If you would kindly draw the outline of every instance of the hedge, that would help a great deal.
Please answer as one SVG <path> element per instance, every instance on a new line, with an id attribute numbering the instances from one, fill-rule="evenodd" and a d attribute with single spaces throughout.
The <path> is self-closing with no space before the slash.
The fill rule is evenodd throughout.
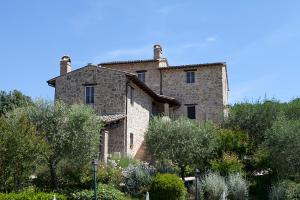
<path id="1" fill-rule="evenodd" d="M 22 192 L 18 193 L 0 193 L 0 200 L 52 200 L 54 195 L 55 195 L 57 200 L 67 200 L 66 196 L 59 194 L 53 193 L 35 192 Z"/>

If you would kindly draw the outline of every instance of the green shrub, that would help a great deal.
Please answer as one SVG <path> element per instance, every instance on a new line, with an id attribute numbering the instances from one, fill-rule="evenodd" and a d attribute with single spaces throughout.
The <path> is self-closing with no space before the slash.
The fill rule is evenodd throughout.
<path id="1" fill-rule="evenodd" d="M 120 169 L 107 165 L 99 165 L 97 169 L 97 180 L 102 183 L 105 184 L 110 184 L 119 187 L 120 184 L 122 183 L 123 179 L 122 171 Z"/>
<path id="2" fill-rule="evenodd" d="M 154 174 L 155 170 L 155 169 L 146 164 L 141 163 L 136 165 L 131 165 L 123 171 L 125 187 L 126 187 L 127 192 L 133 196 L 137 196 L 136 197 L 144 195 L 149 189 L 152 181 L 152 175 Z"/>
<path id="3" fill-rule="evenodd" d="M 150 194 L 150 199 L 153 200 L 184 200 L 186 195 L 186 189 L 183 182 L 178 176 L 171 174 L 157 174 L 154 179 L 151 185 Z"/>
<path id="4" fill-rule="evenodd" d="M 126 196 L 126 195 L 111 185 L 101 184 L 99 184 L 97 190 L 97 195 L 99 199 L 104 200 L 128 200 L 131 198 L 127 197 Z M 71 194 L 71 199 L 74 200 L 89 200 L 93 199 L 94 195 L 94 194 L 93 190 L 81 190 L 83 191 L 76 192 Z"/>
<path id="5" fill-rule="evenodd" d="M 33 192 L 29 191 L 29 192 L 11 193 L 0 193 L 0 200 L 52 200 L 54 195 L 55 195 L 57 200 L 65 200 L 67 199 L 66 196 L 58 194 L 52 193 L 37 192 Z"/>
<path id="6" fill-rule="evenodd" d="M 212 169 L 217 172 L 224 176 L 234 173 L 242 173 L 243 171 L 243 164 L 239 161 L 237 156 L 233 154 L 224 154 L 221 160 L 216 160 L 212 161 Z"/>
<path id="7" fill-rule="evenodd" d="M 170 160 L 162 159 L 164 160 L 157 161 L 155 164 L 156 171 L 159 173 L 164 173 L 177 174 L 179 171 L 178 167 L 174 166 Z"/>
<path id="8" fill-rule="evenodd" d="M 230 200 L 244 200 L 248 199 L 248 186 L 246 181 L 241 174 L 237 173 L 239 174 L 230 174 L 228 177 L 227 183 L 229 191 L 228 196 Z"/>
<path id="9" fill-rule="evenodd" d="M 228 188 L 226 184 L 225 179 L 217 173 L 214 173 L 210 172 L 205 175 L 201 181 L 200 185 L 199 183 L 200 191 L 201 189 L 200 195 L 204 195 L 203 199 L 215 200 L 226 199 L 226 198 L 228 194 Z"/>
<path id="10" fill-rule="evenodd" d="M 285 180 L 273 186 L 272 185 L 269 195 L 269 199 L 272 200 L 291 200 L 300 199 L 300 183 L 297 183 L 289 180 Z"/>
<path id="11" fill-rule="evenodd" d="M 115 167 L 127 168 L 130 165 L 134 165 L 139 163 L 139 161 L 133 158 L 128 156 L 122 155 L 121 157 L 117 156 L 112 156 L 111 161 L 110 159 L 110 164 L 111 164 Z"/>

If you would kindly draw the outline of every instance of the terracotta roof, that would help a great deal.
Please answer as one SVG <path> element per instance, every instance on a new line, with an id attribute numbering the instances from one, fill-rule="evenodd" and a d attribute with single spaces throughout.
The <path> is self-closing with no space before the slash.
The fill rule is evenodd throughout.
<path id="1" fill-rule="evenodd" d="M 112 114 L 108 115 L 104 115 L 100 116 L 100 118 L 103 122 L 108 123 L 114 122 L 119 120 L 122 119 L 123 119 L 127 116 L 124 114 Z"/>
<path id="2" fill-rule="evenodd" d="M 169 103 L 171 107 L 172 106 L 180 106 L 181 104 L 174 98 L 163 95 L 160 95 L 156 93 L 147 86 L 146 84 L 139 80 L 137 76 L 133 74 L 127 73 L 126 74 L 126 75 L 130 81 L 131 80 L 134 83 L 150 96 L 154 99 L 159 102 L 165 103 Z"/>
<path id="3" fill-rule="evenodd" d="M 99 65 L 106 65 L 121 64 L 126 64 L 135 63 L 139 63 L 154 62 L 158 62 L 158 60 L 156 59 L 147 59 L 143 60 L 139 60 L 123 61 L 116 61 L 106 62 L 98 64 Z"/>
<path id="4" fill-rule="evenodd" d="M 196 64 L 180 65 L 174 66 L 162 67 L 158 69 L 163 70 L 169 70 L 176 69 L 191 68 L 205 67 L 212 66 L 220 65 L 222 66 L 227 64 L 224 62 L 215 62 L 217 63 L 212 63 Z"/>

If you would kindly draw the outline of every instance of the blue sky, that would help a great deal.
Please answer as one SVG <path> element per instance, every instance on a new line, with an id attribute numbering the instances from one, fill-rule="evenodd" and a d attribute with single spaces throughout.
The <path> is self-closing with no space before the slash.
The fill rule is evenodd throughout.
<path id="1" fill-rule="evenodd" d="M 145 59 L 152 58 L 152 45 L 158 43 L 162 45 L 164 55 L 171 65 L 217 62 L 227 62 L 228 68 L 230 91 L 230 102 L 235 103 L 240 101 L 261 99 L 265 97 L 288 101 L 300 95 L 300 85 L 299 81 L 300 69 L 300 1 L 260 0 L 244 1 L 232 0 L 222 1 L 180 0 L 126 0 L 53 0 L 49 1 L 31 0 L 14 0 L 6 1 L 2 0 L 0 4 L 0 90 L 7 90 L 17 89 L 34 98 L 41 97 L 48 99 L 53 99 L 54 89 L 48 86 L 46 81 L 55 76 L 59 75 L 59 60 L 62 55 L 67 54 L 71 56 L 73 69 L 79 68 L 89 63 L 98 63 L 106 61 L 119 60 Z"/>

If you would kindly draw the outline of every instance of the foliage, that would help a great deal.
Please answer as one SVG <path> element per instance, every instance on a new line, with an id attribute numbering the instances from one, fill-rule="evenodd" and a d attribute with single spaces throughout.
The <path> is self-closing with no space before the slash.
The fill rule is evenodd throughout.
<path id="1" fill-rule="evenodd" d="M 30 191 L 23 191 L 25 192 L 13 193 L 0 193 L 0 200 L 48 200 L 53 199 L 53 198 L 55 194 L 56 199 L 59 200 L 67 200 L 66 196 L 62 195 L 63 194 L 51 193 L 40 192 Z"/>
<path id="2" fill-rule="evenodd" d="M 21 107 L 25 107 L 31 105 L 32 105 L 32 101 L 30 97 L 23 94 L 19 91 L 18 90 L 14 90 L 9 92 L 8 93 L 4 91 L 0 91 L 0 116 L 2 116 L 6 113 L 15 109 L 16 108 Z"/>
<path id="3" fill-rule="evenodd" d="M 287 118 L 291 120 L 293 120 L 300 119 L 300 98 L 297 98 L 293 100 L 288 103 L 285 103 L 283 109 L 286 119 Z"/>
<path id="4" fill-rule="evenodd" d="M 265 131 L 272 126 L 273 122 L 275 121 L 282 110 L 282 106 L 278 101 L 272 100 L 266 100 L 262 102 L 260 101 L 253 103 L 244 102 L 246 103 L 240 103 L 236 104 L 230 108 L 229 115 L 224 124 L 224 127 L 238 130 L 239 129 L 246 132 L 251 138 L 255 144 L 260 144 L 263 140 Z"/>
<path id="5" fill-rule="evenodd" d="M 155 166 L 157 174 L 158 173 L 163 173 L 176 174 L 178 171 L 178 169 L 174 166 L 170 160 L 162 159 L 163 160 L 159 160 L 155 162 Z"/>
<path id="6" fill-rule="evenodd" d="M 99 184 L 97 187 L 97 195 L 99 199 L 104 200 L 128 200 L 131 198 L 127 197 L 126 196 L 126 195 L 112 186 L 110 185 L 103 184 Z M 76 192 L 71 194 L 71 199 L 74 200 L 89 200 L 93 199 L 94 195 L 94 194 L 93 190 L 81 190 L 83 191 Z"/>
<path id="7" fill-rule="evenodd" d="M 232 154 L 223 154 L 223 156 L 221 160 L 216 160 L 212 161 L 212 169 L 217 172 L 224 176 L 229 174 L 236 173 L 242 173 L 243 171 L 243 165 L 238 159 L 236 155 Z"/>
<path id="8" fill-rule="evenodd" d="M 288 180 L 285 180 L 281 182 L 272 186 L 269 195 L 269 199 L 272 200 L 290 200 L 299 199 L 300 197 L 300 183 L 298 183 L 298 184 L 292 181 Z"/>
<path id="9" fill-rule="evenodd" d="M 284 117 L 280 117 L 266 133 L 266 139 L 265 143 L 270 153 L 270 165 L 272 170 L 278 177 L 283 178 L 289 178 L 293 177 L 295 178 L 299 175 L 300 161 L 299 157 L 300 153 L 300 119 L 296 120 L 289 120 Z"/>
<path id="10" fill-rule="evenodd" d="M 227 180 L 228 190 L 228 198 L 231 200 L 244 200 L 248 199 L 248 185 L 246 181 L 242 175 L 238 173 L 236 174 L 231 174 L 229 175 Z"/>
<path id="11" fill-rule="evenodd" d="M 150 199 L 157 200 L 184 200 L 186 195 L 186 189 L 183 182 L 180 178 L 175 175 L 171 174 L 157 174 L 153 180 L 150 191 Z"/>
<path id="12" fill-rule="evenodd" d="M 225 152 L 228 153 L 232 153 L 237 154 L 239 158 L 243 158 L 243 156 L 248 154 L 250 143 L 250 141 L 247 133 L 237 130 L 236 131 L 228 129 L 222 129 L 218 135 L 217 140 L 217 144 L 218 154 L 221 155 Z"/>
<path id="13" fill-rule="evenodd" d="M 198 124 L 187 119 L 181 118 L 177 120 L 167 120 L 163 118 L 158 117 L 154 117 L 151 121 L 147 132 L 145 138 L 147 148 L 151 154 L 155 159 L 160 160 L 166 159 L 170 160 L 180 168 L 181 172 L 181 177 L 184 178 L 185 174 L 186 166 L 190 164 L 200 165 L 203 169 L 209 161 L 213 156 L 215 148 L 215 143 L 217 132 L 216 127 L 211 124 L 206 123 L 204 124 Z"/>
<path id="14" fill-rule="evenodd" d="M 208 172 L 204 177 L 203 177 L 199 185 L 200 189 L 200 196 L 202 196 L 202 199 L 219 200 L 227 197 L 228 193 L 228 188 L 224 178 L 217 173 Z"/>
<path id="15" fill-rule="evenodd" d="M 124 175 L 124 180 L 126 189 L 128 193 L 134 196 L 141 196 L 145 194 L 148 191 L 152 181 L 152 176 L 155 172 L 153 168 L 146 164 L 142 163 L 135 165 L 131 165 L 126 168 L 123 173 Z"/>
<path id="16" fill-rule="evenodd" d="M 97 180 L 102 183 L 104 184 L 108 184 L 113 185 L 118 188 L 123 181 L 123 177 L 122 172 L 119 168 L 117 168 L 109 165 L 100 164 L 97 168 Z"/>
<path id="17" fill-rule="evenodd" d="M 129 165 L 133 164 L 133 165 L 138 163 L 138 160 L 135 159 L 129 156 L 124 155 L 120 156 L 117 156 L 113 155 L 110 161 L 112 165 L 115 165 L 116 167 L 120 167 L 124 169 L 128 167 Z"/>
<path id="18" fill-rule="evenodd" d="M 45 144 L 41 140 L 41 139 L 32 123 L 28 119 L 24 112 L 24 108 L 19 108 L 7 114 L 5 118 L 3 117 L 0 118 L 0 168 L 1 171 L 0 176 L 0 190 L 8 192 L 6 191 L 18 190 L 25 186 L 29 184 L 31 175 L 42 153 L 46 152 Z"/>
<path id="19" fill-rule="evenodd" d="M 94 157 L 95 157 L 99 146 L 99 133 L 101 128 L 101 124 L 98 117 L 94 113 L 93 109 L 88 106 L 82 105 L 77 105 L 67 106 L 61 102 L 55 102 L 54 104 L 44 101 L 35 102 L 35 105 L 31 107 L 29 114 L 30 119 L 35 125 L 40 134 L 42 134 L 45 142 L 47 142 L 50 151 L 46 156 L 50 170 L 52 188 L 58 188 L 57 166 L 60 161 L 65 160 L 70 164 L 75 165 L 84 165 Z"/>

